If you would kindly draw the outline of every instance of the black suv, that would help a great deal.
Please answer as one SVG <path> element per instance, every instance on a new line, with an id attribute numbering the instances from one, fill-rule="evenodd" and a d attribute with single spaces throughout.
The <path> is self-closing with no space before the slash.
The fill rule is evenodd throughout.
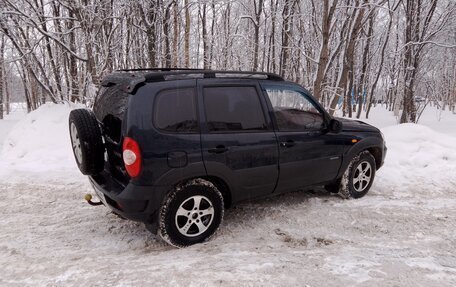
<path id="1" fill-rule="evenodd" d="M 102 203 L 121 217 L 144 222 L 150 231 L 159 233 L 163 239 L 175 246 L 186 246 L 201 242 L 213 235 L 222 221 L 224 209 L 239 201 L 283 193 L 300 189 L 321 186 L 346 198 L 358 198 L 364 196 L 372 185 L 376 171 L 382 166 L 386 151 L 384 140 L 379 129 L 362 122 L 332 118 L 316 100 L 301 86 L 287 81 L 275 74 L 250 72 L 177 69 L 147 69 L 118 71 L 104 78 L 92 111 L 85 109 L 72 110 L 69 119 L 70 134 L 76 161 L 82 173 L 89 176 L 90 181 Z"/>

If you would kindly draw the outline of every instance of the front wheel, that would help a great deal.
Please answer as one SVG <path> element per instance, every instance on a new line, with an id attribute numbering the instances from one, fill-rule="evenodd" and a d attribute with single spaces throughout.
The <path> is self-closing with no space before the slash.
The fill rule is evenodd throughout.
<path id="1" fill-rule="evenodd" d="M 375 176 L 376 166 L 375 159 L 369 151 L 363 151 L 352 159 L 340 182 L 339 193 L 343 198 L 358 198 L 362 197 L 366 195 L 372 185 Z"/>
<path id="2" fill-rule="evenodd" d="M 184 247 L 205 241 L 215 233 L 222 221 L 224 210 L 223 198 L 220 192 L 211 182 L 201 179 L 194 179 L 181 186 L 176 187 L 168 196 L 165 200 L 160 211 L 159 226 L 159 234 L 165 241 L 174 246 L 179 247 Z"/>

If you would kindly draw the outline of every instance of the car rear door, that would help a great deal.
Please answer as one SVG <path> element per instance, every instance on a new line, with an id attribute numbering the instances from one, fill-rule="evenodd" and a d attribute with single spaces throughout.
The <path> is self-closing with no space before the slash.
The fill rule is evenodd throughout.
<path id="1" fill-rule="evenodd" d="M 261 96 L 261 90 L 257 80 L 232 79 L 198 79 L 198 85 L 199 107 L 201 123 L 202 151 L 204 164 L 208 175 L 220 177 L 230 186 L 233 202 L 241 200 L 260 196 L 272 193 L 278 180 L 278 144 L 268 112 L 265 98 Z"/>
<path id="2" fill-rule="evenodd" d="M 277 191 L 282 192 L 331 181 L 335 179 L 341 164 L 343 148 L 336 134 L 328 132 L 325 127 L 323 110 L 305 90 L 296 85 L 283 83 L 284 84 L 269 84 L 261 85 L 268 101 L 269 108 L 273 111 L 275 128 L 279 144 L 279 162 L 280 172 Z"/>
<path id="3" fill-rule="evenodd" d="M 185 79 L 187 80 L 165 81 L 158 83 L 147 83 L 139 88 L 135 96 L 130 98 L 128 117 L 129 124 L 127 133 L 139 142 L 143 158 L 143 169 L 139 184 L 144 185 L 170 186 L 184 179 L 204 175 L 205 169 L 202 161 L 200 128 L 198 123 L 197 104 L 197 91 L 195 79 Z"/>

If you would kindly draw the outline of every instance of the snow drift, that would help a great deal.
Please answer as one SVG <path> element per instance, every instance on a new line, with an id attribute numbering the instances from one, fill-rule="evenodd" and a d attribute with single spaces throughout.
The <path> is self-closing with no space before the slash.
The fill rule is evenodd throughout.
<path id="1" fill-rule="evenodd" d="M 425 126 L 413 124 L 402 124 L 381 129 L 385 136 L 388 149 L 385 166 L 379 172 L 376 184 L 377 186 L 392 187 L 399 191 L 405 190 L 412 187 L 417 188 L 429 189 L 429 193 L 438 190 L 456 190 L 456 137 L 450 136 L 436 132 Z"/>
<path id="2" fill-rule="evenodd" d="M 68 117 L 71 110 L 82 106 L 63 104 L 56 105 L 48 103 L 29 114 L 19 121 L 6 138 L 0 156 L 0 175 L 11 180 L 27 176 L 34 180 L 65 179 L 83 179 L 77 168 L 72 152 L 68 128 Z M 403 124 L 382 128 L 388 149 L 384 167 L 380 171 L 374 184 L 389 187 L 393 186 L 398 190 L 407 189 L 411 184 L 415 185 L 417 181 L 427 186 L 432 185 L 434 190 L 445 189 L 451 186 L 456 188 L 456 137 L 450 136 L 436 132 L 425 126 L 413 124 Z"/>
<path id="3" fill-rule="evenodd" d="M 43 105 L 36 110 L 28 114 L 13 127 L 4 142 L 0 155 L 0 175 L 14 181 L 21 178 L 28 177 L 44 180 L 63 178 L 68 178 L 78 174 L 76 164 L 72 152 L 68 128 L 68 117 L 71 110 L 82 106 L 63 104 L 54 104 L 48 103 Z"/>

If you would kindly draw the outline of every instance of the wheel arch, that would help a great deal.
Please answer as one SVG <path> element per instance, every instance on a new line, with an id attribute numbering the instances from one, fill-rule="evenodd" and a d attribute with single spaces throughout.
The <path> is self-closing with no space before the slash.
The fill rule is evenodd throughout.
<path id="1" fill-rule="evenodd" d="M 214 176 L 204 176 L 206 177 L 202 177 L 202 178 L 207 180 L 214 184 L 220 192 L 222 194 L 224 202 L 224 206 L 225 208 L 229 208 L 231 206 L 232 202 L 232 197 L 231 190 L 228 184 L 222 179 L 218 177 Z"/>
<path id="2" fill-rule="evenodd" d="M 375 160 L 377 170 L 381 165 L 382 159 L 382 147 L 383 145 L 382 140 L 376 137 L 369 137 L 360 141 L 354 145 L 349 148 L 344 154 L 342 164 L 338 174 L 337 178 L 340 178 L 343 174 L 353 158 L 358 154 L 366 150 L 370 152 L 373 156 Z"/>
<path id="3" fill-rule="evenodd" d="M 224 202 L 224 206 L 225 208 L 229 208 L 232 204 L 232 198 L 231 189 L 230 187 L 225 180 L 219 177 L 211 175 L 203 175 L 199 176 L 195 176 L 180 180 L 180 181 L 174 184 L 174 188 L 180 185 L 183 185 L 188 182 L 195 179 L 200 178 L 208 181 L 215 185 L 222 195 Z"/>
<path id="4" fill-rule="evenodd" d="M 380 147 L 374 146 L 375 147 L 370 147 L 365 150 L 369 151 L 371 153 L 375 160 L 376 165 L 376 169 L 377 171 L 380 167 L 382 162 L 382 150 Z"/>

